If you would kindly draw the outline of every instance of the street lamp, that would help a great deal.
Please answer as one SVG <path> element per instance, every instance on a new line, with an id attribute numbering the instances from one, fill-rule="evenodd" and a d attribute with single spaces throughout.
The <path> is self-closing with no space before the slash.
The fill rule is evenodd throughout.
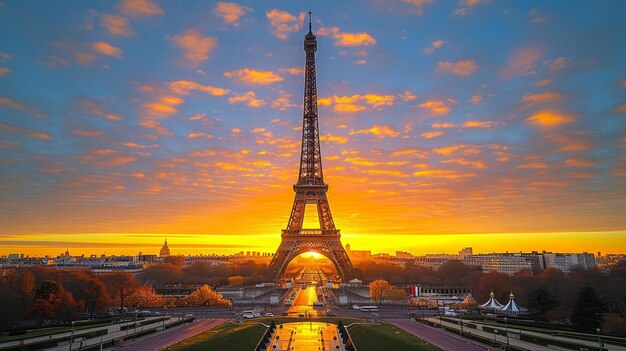
<path id="1" fill-rule="evenodd" d="M 601 341 L 600 330 L 600 328 L 596 328 L 597 333 L 598 337 L 598 342 L 599 350 L 603 351 L 603 345 Z"/>
<path id="2" fill-rule="evenodd" d="M 497 345 L 497 342 L 496 337 L 497 331 L 498 330 L 494 329 L 494 349 Z"/>
<path id="3" fill-rule="evenodd" d="M 71 336 L 70 338 L 69 351 L 73 350 L 72 349 L 73 338 L 75 330 L 75 321 L 73 321 L 71 322 L 72 328 Z"/>
<path id="4" fill-rule="evenodd" d="M 507 317 L 504 317 L 505 325 L 505 329 L 507 344 L 506 350 L 509 350 L 509 341 L 508 330 Z"/>

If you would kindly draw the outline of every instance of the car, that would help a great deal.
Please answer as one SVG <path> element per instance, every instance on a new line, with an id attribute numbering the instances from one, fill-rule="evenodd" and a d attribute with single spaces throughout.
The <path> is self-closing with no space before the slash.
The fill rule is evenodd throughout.
<path id="1" fill-rule="evenodd" d="M 330 311 L 331 312 L 326 312 L 326 316 L 336 316 L 338 315 L 334 312 Z"/>
<path id="2" fill-rule="evenodd" d="M 263 315 L 266 317 L 273 317 L 274 315 L 273 313 L 269 312 L 268 312 Z"/>
<path id="3" fill-rule="evenodd" d="M 283 316 L 287 316 L 290 314 L 287 312 L 282 312 L 281 316 L 282 315 Z"/>
<path id="4" fill-rule="evenodd" d="M 256 317 L 251 313 L 243 313 L 242 317 L 245 319 L 250 319 Z"/>

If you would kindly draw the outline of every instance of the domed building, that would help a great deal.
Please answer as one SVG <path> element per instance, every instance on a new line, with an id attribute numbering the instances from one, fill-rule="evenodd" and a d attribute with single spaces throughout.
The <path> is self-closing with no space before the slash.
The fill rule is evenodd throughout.
<path id="1" fill-rule="evenodd" d="M 170 250 L 168 246 L 167 239 L 165 239 L 164 243 L 160 251 L 159 257 L 169 257 L 170 255 Z"/>

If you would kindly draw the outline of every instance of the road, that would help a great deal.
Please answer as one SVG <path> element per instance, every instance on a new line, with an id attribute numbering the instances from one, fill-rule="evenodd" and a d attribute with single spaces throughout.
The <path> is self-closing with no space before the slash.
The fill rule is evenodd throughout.
<path id="1" fill-rule="evenodd" d="M 289 315 L 293 315 L 297 316 L 303 313 L 306 317 L 310 316 L 314 317 L 317 316 L 317 311 L 313 307 L 313 303 L 317 301 L 317 297 L 316 290 L 314 286 L 308 286 L 305 288 L 300 289 L 297 295 L 288 311 Z"/>
<path id="2" fill-rule="evenodd" d="M 401 321 L 389 321 L 389 323 L 411 334 L 443 349 L 449 351 L 483 351 L 488 349 L 488 346 L 483 346 L 474 341 L 469 342 L 467 339 L 462 339 L 455 334 L 444 332 L 440 329 L 435 328 L 409 320 L 403 320 Z"/>
<path id="3" fill-rule="evenodd" d="M 197 322 L 168 330 L 164 332 L 147 336 L 143 338 L 139 338 L 136 342 L 127 343 L 114 350 L 133 351 L 156 351 L 161 350 L 169 346 L 196 335 L 207 330 L 211 329 L 224 323 L 227 320 L 221 319 L 212 319 L 208 320 L 201 320 Z"/>

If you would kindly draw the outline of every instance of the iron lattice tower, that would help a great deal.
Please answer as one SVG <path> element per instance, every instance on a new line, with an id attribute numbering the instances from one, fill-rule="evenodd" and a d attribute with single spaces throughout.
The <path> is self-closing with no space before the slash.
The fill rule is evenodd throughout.
<path id="1" fill-rule="evenodd" d="M 310 18 L 309 23 L 309 30 L 304 39 L 304 50 L 306 54 L 301 156 L 298 181 L 293 187 L 296 194 L 287 227 L 282 232 L 282 241 L 270 264 L 270 268 L 275 272 L 277 280 L 281 277 L 287 265 L 292 259 L 305 252 L 314 251 L 324 255 L 332 261 L 342 279 L 345 280 L 352 270 L 352 264 L 340 241 L 340 232 L 335 226 L 326 194 L 329 186 L 324 182 L 320 146 L 318 117 L 315 55 L 317 48 L 317 40 L 313 32 Z M 316 204 L 319 223 L 319 229 L 302 228 L 307 204 Z"/>

